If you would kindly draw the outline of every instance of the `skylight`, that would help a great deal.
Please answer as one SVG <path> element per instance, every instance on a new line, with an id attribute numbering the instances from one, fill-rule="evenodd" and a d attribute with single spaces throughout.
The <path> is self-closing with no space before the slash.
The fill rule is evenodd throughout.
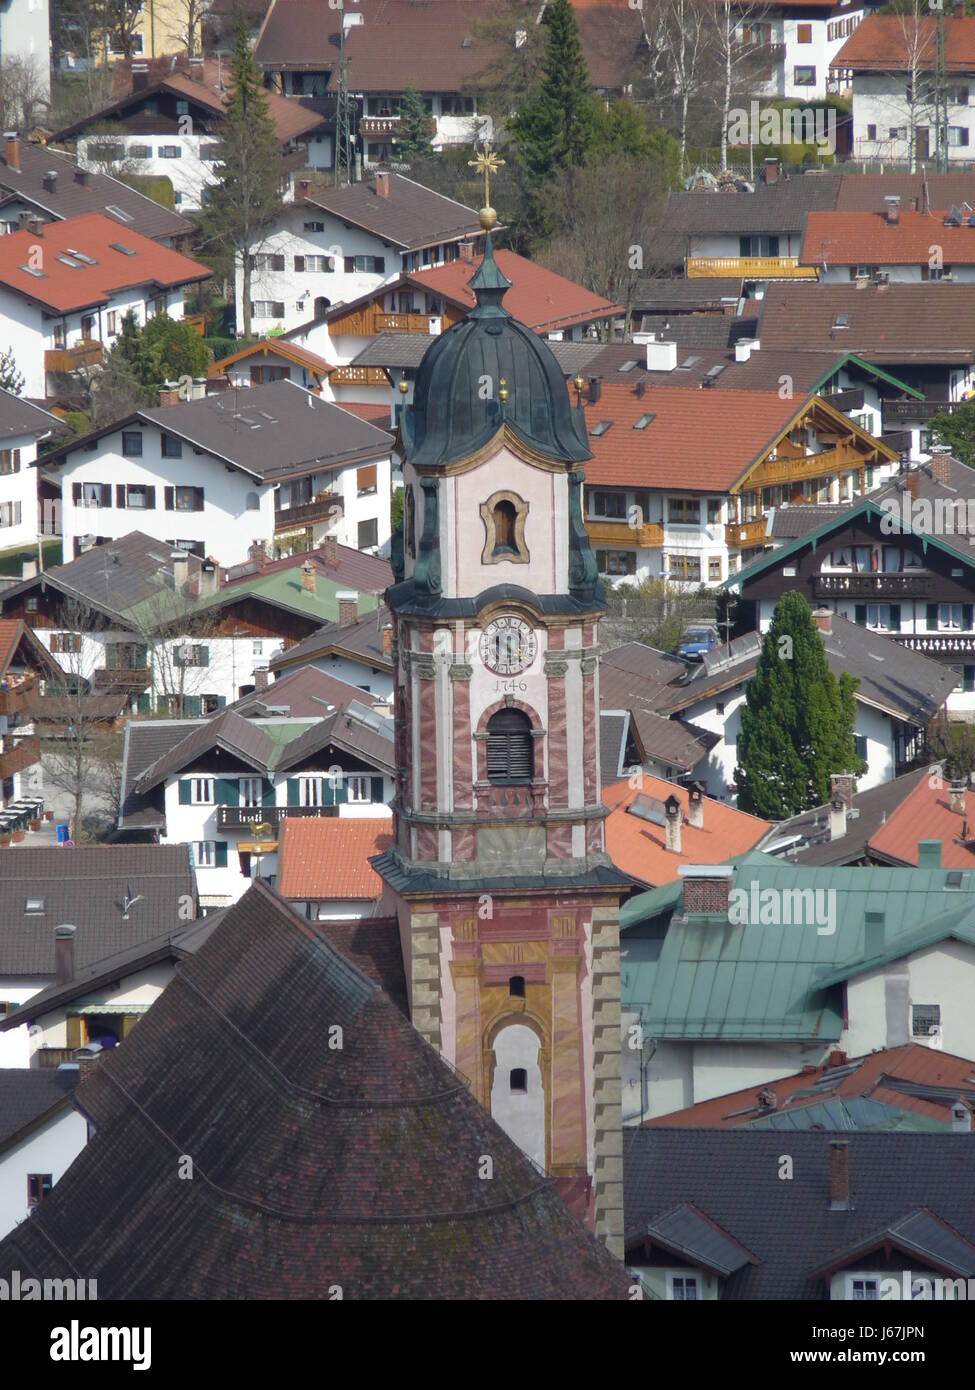
<path id="1" fill-rule="evenodd" d="M 644 430 L 655 418 L 655 413 L 645 413 L 634 423 L 633 428 L 637 430 Z"/>
<path id="2" fill-rule="evenodd" d="M 26 899 L 25 910 L 25 914 L 37 915 L 44 914 L 45 910 L 45 899 L 42 897 L 30 897 Z"/>
<path id="3" fill-rule="evenodd" d="M 82 268 L 82 263 L 70 256 L 61 254 L 57 258 L 58 262 L 71 268 Z"/>
<path id="4" fill-rule="evenodd" d="M 136 254 L 135 250 L 123 243 L 114 242 L 110 244 L 111 248 L 127 256 L 135 256 Z"/>
<path id="5" fill-rule="evenodd" d="M 599 436 L 605 434 L 609 429 L 613 422 L 610 420 L 600 420 L 590 431 L 591 436 Z"/>
<path id="6" fill-rule="evenodd" d="M 849 317 L 848 313 L 842 312 L 836 314 L 833 325 L 834 328 L 845 328 L 849 326 Z"/>
<path id="7" fill-rule="evenodd" d="M 705 374 L 707 378 L 714 379 L 720 375 L 726 368 L 727 364 L 719 363 L 709 368 Z"/>
<path id="8" fill-rule="evenodd" d="M 93 266 L 97 264 L 96 260 L 88 255 L 77 250 L 74 248 L 68 247 L 66 248 L 68 255 L 85 264 Z"/>
<path id="9" fill-rule="evenodd" d="M 129 214 L 116 205 L 106 205 L 105 211 L 124 223 L 130 223 L 134 220 L 133 216 Z"/>
<path id="10" fill-rule="evenodd" d="M 637 363 L 637 359 L 629 359 L 623 363 L 619 369 L 622 374 L 630 371 L 636 367 Z"/>
<path id="11" fill-rule="evenodd" d="M 687 357 L 680 365 L 680 370 L 689 370 L 701 361 L 701 357 L 697 355 Z"/>
<path id="12" fill-rule="evenodd" d="M 46 278 L 46 273 L 37 268 L 27 264 L 23 264 L 19 268 L 26 273 L 36 278 Z"/>

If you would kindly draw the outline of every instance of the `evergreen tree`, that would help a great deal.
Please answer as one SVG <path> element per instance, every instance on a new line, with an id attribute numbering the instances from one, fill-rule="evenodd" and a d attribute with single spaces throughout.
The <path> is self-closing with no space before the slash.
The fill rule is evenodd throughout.
<path id="1" fill-rule="evenodd" d="M 597 116 L 577 23 L 570 0 L 556 0 L 546 10 L 544 20 L 548 27 L 548 37 L 540 84 L 511 122 L 511 132 L 522 166 L 531 207 L 530 219 L 540 235 L 548 235 L 548 220 L 544 209 L 534 196 L 544 183 L 561 170 L 582 163 L 595 139 Z"/>
<path id="2" fill-rule="evenodd" d="M 175 321 L 166 314 L 157 314 L 141 328 L 130 313 L 123 321 L 122 329 L 110 355 L 141 385 L 157 387 L 167 381 L 174 381 L 184 376 L 196 377 L 204 375 L 211 360 L 210 350 L 188 323 Z"/>
<path id="3" fill-rule="evenodd" d="M 243 267 L 242 322 L 237 325 L 246 338 L 251 336 L 251 308 L 252 256 L 282 210 L 279 149 L 259 71 L 250 48 L 247 20 L 239 13 L 235 34 L 235 47 L 228 98 L 221 124 L 221 142 L 218 148 L 218 182 L 209 189 L 209 199 L 201 217 L 206 242 L 216 253 L 221 249 L 232 251 Z"/>
<path id="4" fill-rule="evenodd" d="M 929 428 L 937 442 L 948 447 L 953 457 L 970 467 L 975 467 L 975 399 L 960 404 L 954 411 L 936 415 L 930 422 Z"/>
<path id="5" fill-rule="evenodd" d="M 423 98 L 414 86 L 410 85 L 406 90 L 401 101 L 399 129 L 397 140 L 397 149 L 399 157 L 408 163 L 418 159 L 429 158 L 432 153 L 431 138 L 431 118 L 426 108 Z"/>
<path id="6" fill-rule="evenodd" d="M 14 395 L 20 395 L 25 385 L 25 378 L 18 369 L 11 348 L 0 352 L 0 387 Z"/>
<path id="7" fill-rule="evenodd" d="M 829 667 L 823 643 L 805 598 L 797 592 L 788 592 L 777 604 L 771 626 L 764 638 L 755 675 L 747 684 L 738 743 L 739 764 L 735 773 L 739 809 L 776 821 L 829 801 L 830 774 L 840 772 L 861 773 L 865 766 L 855 751 L 856 679 L 844 672 L 838 682 Z"/>

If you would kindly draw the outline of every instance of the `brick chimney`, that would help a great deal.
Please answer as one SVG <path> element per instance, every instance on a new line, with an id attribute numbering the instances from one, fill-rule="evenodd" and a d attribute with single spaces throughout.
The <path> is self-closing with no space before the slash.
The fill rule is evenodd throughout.
<path id="1" fill-rule="evenodd" d="M 685 915 L 698 914 L 720 915 L 726 918 L 728 914 L 733 876 L 733 867 L 724 865 L 680 865 L 677 873 L 683 880 L 683 908 Z"/>
<path id="2" fill-rule="evenodd" d="M 247 553 L 248 561 L 262 567 L 267 563 L 266 545 L 263 539 L 256 539 L 249 545 Z"/>
<path id="3" fill-rule="evenodd" d="M 256 692 L 263 692 L 267 690 L 269 686 L 269 671 L 266 666 L 254 669 L 254 684 Z"/>
<path id="4" fill-rule="evenodd" d="M 338 623 L 343 626 L 358 621 L 358 594 L 353 591 L 341 591 L 336 595 L 338 604 Z"/>
<path id="5" fill-rule="evenodd" d="M 822 608 L 814 611 L 813 616 L 815 622 L 818 629 L 825 634 L 829 635 L 832 631 L 832 612 L 830 609 Z"/>
<path id="6" fill-rule="evenodd" d="M 304 561 L 301 567 L 301 587 L 303 592 L 315 595 L 317 591 L 317 570 L 314 562 L 309 559 Z"/>
<path id="7" fill-rule="evenodd" d="M 56 926 L 54 933 L 55 943 L 55 985 L 64 985 L 73 981 L 74 975 L 74 965 L 73 950 L 76 927 L 68 924 Z"/>
<path id="8" fill-rule="evenodd" d="M 966 814 L 966 795 L 967 785 L 964 781 L 960 783 L 953 783 L 950 788 L 950 808 L 951 812 L 964 817 Z"/>
<path id="9" fill-rule="evenodd" d="M 765 179 L 767 187 L 777 184 L 779 171 L 778 164 L 778 159 L 774 157 L 768 157 L 765 161 Z"/>
<path id="10" fill-rule="evenodd" d="M 382 628 L 382 651 L 385 656 L 391 656 L 393 648 L 393 630 L 392 625 L 388 624 Z"/>
<path id="11" fill-rule="evenodd" d="M 946 485 L 950 485 L 951 477 L 950 455 L 945 453 L 931 455 L 930 468 L 932 478 L 936 481 Z"/>
<path id="12" fill-rule="evenodd" d="M 851 1207 L 850 1196 L 849 1152 L 848 1140 L 835 1140 L 830 1142 L 830 1211 L 849 1211 Z"/>
<path id="13" fill-rule="evenodd" d="M 179 403 L 179 387 L 164 386 L 159 388 L 159 403 L 160 407 L 175 405 Z"/>
<path id="14" fill-rule="evenodd" d="M 854 779 L 851 773 L 838 773 L 830 775 L 830 786 L 831 800 L 841 799 L 848 810 L 852 808 L 853 798 L 853 787 Z"/>
<path id="15" fill-rule="evenodd" d="M 972 1114 L 970 1106 L 964 1099 L 958 1099 L 951 1105 L 951 1133 L 964 1133 L 968 1134 L 972 1132 Z"/>
<path id="16" fill-rule="evenodd" d="M 79 1070 L 79 1083 L 83 1082 L 99 1064 L 102 1056 L 102 1049 L 100 1044 L 90 1044 L 76 1054 Z"/>
<path id="17" fill-rule="evenodd" d="M 375 187 L 376 194 L 385 199 L 389 199 L 390 193 L 390 177 L 388 172 L 381 172 L 376 174 Z"/>
<path id="18" fill-rule="evenodd" d="M 703 789 L 700 783 L 696 783 L 689 789 L 688 810 L 687 817 L 688 823 L 692 828 L 703 829 L 704 820 L 703 803 Z"/>
<path id="19" fill-rule="evenodd" d="M 468 263 L 473 263 L 474 257 L 474 245 L 472 241 L 466 240 L 459 243 L 459 252 L 461 261 Z"/>
<path id="20" fill-rule="evenodd" d="M 337 568 L 339 561 L 337 536 L 327 536 L 324 540 L 321 547 L 322 559 L 327 567 Z"/>
<path id="21" fill-rule="evenodd" d="M 899 223 L 900 195 L 885 195 L 885 214 L 886 222 L 891 225 L 896 225 Z"/>
<path id="22" fill-rule="evenodd" d="M 917 499 L 919 495 L 919 490 L 920 476 L 917 469 L 911 468 L 906 475 L 906 485 L 908 493 L 913 499 Z"/>
<path id="23" fill-rule="evenodd" d="M 681 806 L 677 797 L 673 794 L 664 802 L 665 816 L 665 830 L 666 850 L 679 855 L 682 851 L 682 841 L 681 828 L 683 817 Z"/>
<path id="24" fill-rule="evenodd" d="M 8 131 L 4 133 L 6 161 L 8 167 L 17 170 L 21 169 L 19 136 L 17 131 Z"/>
<path id="25" fill-rule="evenodd" d="M 298 191 L 301 196 L 307 196 L 311 188 L 311 181 L 308 179 L 299 179 L 297 182 L 297 187 Z"/>

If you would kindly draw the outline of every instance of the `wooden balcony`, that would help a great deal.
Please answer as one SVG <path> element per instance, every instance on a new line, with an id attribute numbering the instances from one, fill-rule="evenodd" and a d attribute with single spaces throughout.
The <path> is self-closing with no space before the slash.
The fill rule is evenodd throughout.
<path id="1" fill-rule="evenodd" d="M 429 315 L 414 312 L 404 313 L 386 313 L 377 311 L 374 317 L 375 333 L 388 332 L 404 332 L 424 334 L 429 334 Z"/>
<path id="2" fill-rule="evenodd" d="M 276 806 L 248 807 L 237 807 L 222 805 L 217 807 L 217 827 L 222 830 L 247 830 L 253 832 L 257 825 L 269 825 L 276 831 L 285 819 L 290 817 L 313 818 L 336 817 L 339 813 L 339 806 L 305 807 L 280 807 Z"/>
<path id="3" fill-rule="evenodd" d="M 900 635 L 896 633 L 884 634 L 905 647 L 935 659 L 944 659 L 952 662 L 961 657 L 970 662 L 975 656 L 975 635 L 966 635 L 946 632 L 942 633 L 931 632 L 927 633 Z"/>
<path id="4" fill-rule="evenodd" d="M 887 430 L 889 422 L 895 429 L 903 422 L 928 420 L 940 414 L 951 413 L 958 408 L 960 403 L 954 402 L 922 400 L 886 400 L 882 402 L 883 428 Z"/>
<path id="5" fill-rule="evenodd" d="M 686 278 L 739 277 L 746 279 L 772 279 L 817 278 L 816 267 L 800 265 L 797 257 L 688 257 L 686 264 Z"/>
<path id="6" fill-rule="evenodd" d="M 40 759 L 40 741 L 37 735 L 33 735 L 15 740 L 7 736 L 0 741 L 0 780 L 5 779 L 31 766 Z"/>
<path id="7" fill-rule="evenodd" d="M 275 510 L 275 533 L 293 530 L 320 522 L 326 523 L 339 518 L 343 515 L 343 501 L 337 493 L 323 494 L 310 502 Z"/>
<path id="8" fill-rule="evenodd" d="M 813 592 L 816 597 L 829 598 L 926 598 L 933 592 L 933 577 L 926 573 L 853 573 L 817 574 L 813 580 Z"/>
<path id="9" fill-rule="evenodd" d="M 392 135 L 400 130 L 401 116 L 393 114 L 380 116 L 363 116 L 359 122 L 359 131 L 361 135 L 375 137 Z"/>
<path id="10" fill-rule="evenodd" d="M 329 378 L 331 385 L 342 385 L 346 384 L 390 388 L 390 378 L 382 367 L 359 367 L 348 365 L 334 368 Z"/>
<path id="11" fill-rule="evenodd" d="M 767 459 L 748 475 L 749 488 L 785 482 L 799 481 L 816 477 L 829 477 L 845 472 L 864 469 L 869 460 L 853 446 L 844 444 L 813 454 L 797 454 L 793 456 Z"/>
<path id="12" fill-rule="evenodd" d="M 45 372 L 57 374 L 69 373 L 84 367 L 101 364 L 103 356 L 103 348 L 101 343 L 95 340 L 83 339 L 73 347 L 46 350 L 44 354 L 44 364 Z"/>
<path id="13" fill-rule="evenodd" d="M 15 717 L 22 713 L 32 694 L 36 691 L 38 683 L 36 676 L 32 674 L 20 679 L 12 678 L 0 687 L 0 716 Z"/>
<path id="14" fill-rule="evenodd" d="M 146 689 L 150 682 L 151 674 L 147 668 L 106 668 L 96 669 L 93 674 L 93 683 L 96 690 L 101 692 L 112 691 L 127 691 L 140 692 Z"/>
<path id="15" fill-rule="evenodd" d="M 749 548 L 768 543 L 766 533 L 767 519 L 763 516 L 758 518 L 741 522 L 727 524 L 724 528 L 725 543 L 730 548 L 736 549 Z"/>
<path id="16" fill-rule="evenodd" d="M 662 523 L 657 522 L 647 523 L 634 527 L 625 521 L 612 521 L 590 520 L 585 523 L 591 544 L 603 546 L 609 545 L 619 548 L 662 548 L 664 541 L 664 528 Z"/>

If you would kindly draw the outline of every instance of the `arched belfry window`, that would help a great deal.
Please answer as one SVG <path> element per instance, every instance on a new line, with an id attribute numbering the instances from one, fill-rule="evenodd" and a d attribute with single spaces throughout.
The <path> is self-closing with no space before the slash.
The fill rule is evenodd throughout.
<path id="1" fill-rule="evenodd" d="M 528 501 L 511 491 L 497 491 L 480 504 L 480 513 L 485 529 L 485 539 L 482 554 L 482 564 L 495 564 L 506 561 L 512 563 L 529 563 L 530 557 L 525 538 L 526 523 L 530 509 Z"/>
<path id="2" fill-rule="evenodd" d="M 530 720 L 523 712 L 513 709 L 505 709 L 493 714 L 487 725 L 487 774 L 489 782 L 501 785 L 522 785 L 531 783 L 534 771 L 534 743 Z"/>
<path id="3" fill-rule="evenodd" d="M 517 553 L 515 538 L 516 508 L 510 500 L 501 500 L 493 507 L 494 531 L 494 540 L 493 555 L 497 556 L 503 552 L 513 555 Z"/>

